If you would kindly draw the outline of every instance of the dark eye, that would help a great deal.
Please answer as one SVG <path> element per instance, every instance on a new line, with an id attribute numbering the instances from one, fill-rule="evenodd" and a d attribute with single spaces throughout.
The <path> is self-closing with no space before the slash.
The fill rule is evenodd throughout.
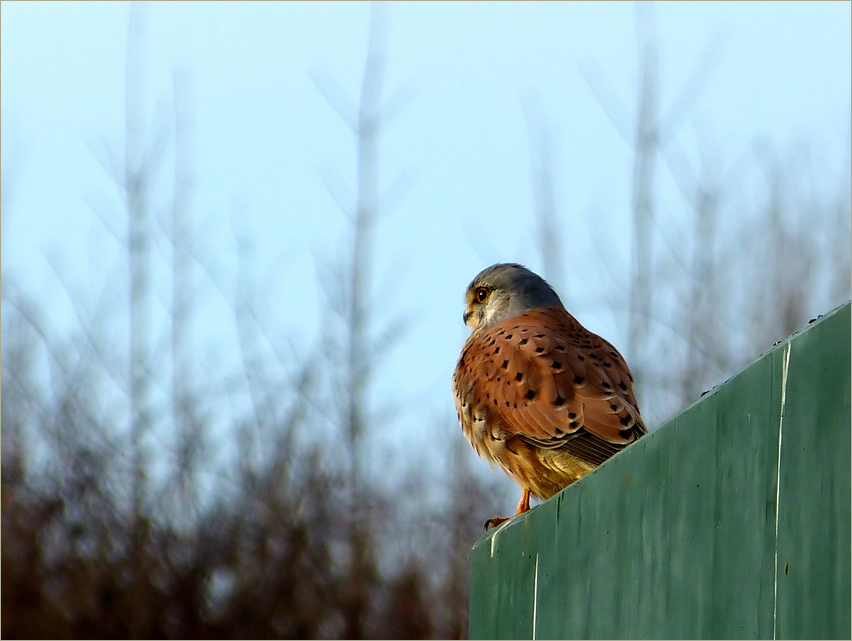
<path id="1" fill-rule="evenodd" d="M 486 288 L 482 287 L 478 287 L 475 292 L 475 298 L 477 302 L 482 303 L 488 298 L 489 292 Z"/>

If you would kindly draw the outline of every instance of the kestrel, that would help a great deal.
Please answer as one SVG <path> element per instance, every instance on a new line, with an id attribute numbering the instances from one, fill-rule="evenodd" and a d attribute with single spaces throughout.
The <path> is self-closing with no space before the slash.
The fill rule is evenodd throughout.
<path id="1" fill-rule="evenodd" d="M 633 389 L 633 377 L 625 360 L 610 343 L 586 329 L 565 309 L 558 295 L 544 279 L 519 264 L 496 264 L 480 272 L 467 287 L 464 321 L 472 331 L 463 348 L 452 380 L 459 422 L 466 437 L 480 456 L 500 467 L 523 488 L 516 515 L 530 509 L 530 496 L 545 500 L 568 486 L 646 433 Z M 508 519 L 496 518 L 486 525 L 495 525 Z"/>

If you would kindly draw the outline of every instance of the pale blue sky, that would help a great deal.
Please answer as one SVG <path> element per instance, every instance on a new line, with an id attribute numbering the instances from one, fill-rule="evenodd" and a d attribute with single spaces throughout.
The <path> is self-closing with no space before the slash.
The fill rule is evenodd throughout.
<path id="1" fill-rule="evenodd" d="M 488 263 L 512 260 L 540 268 L 531 218 L 530 147 L 524 104 L 536 106 L 551 125 L 556 162 L 556 188 L 569 308 L 591 328 L 623 346 L 626 334 L 623 313 L 610 303 L 627 284 L 632 149 L 613 126 L 583 75 L 592 77 L 624 102 L 624 123 L 632 124 L 638 87 L 636 9 L 633 3 L 416 3 L 391 4 L 385 96 L 404 95 L 403 108 L 385 130 L 381 150 L 382 183 L 389 188 L 402 175 L 405 191 L 380 221 L 375 289 L 380 325 L 397 316 L 411 321 L 409 331 L 388 360 L 378 385 L 395 389 L 403 404 L 396 426 L 414 429 L 423 416 L 453 417 L 449 379 L 466 332 L 461 322 L 463 288 Z M 367 41 L 368 3 L 189 3 L 147 4 L 147 119 L 153 123 L 170 123 L 174 69 L 191 74 L 193 88 L 195 183 L 193 210 L 199 251 L 211 258 L 226 286 L 235 284 L 234 232 L 252 246 L 257 291 L 267 304 L 268 324 L 283 337 L 303 347 L 315 339 L 319 311 L 315 259 L 333 260 L 344 238 L 345 220 L 320 175 L 337 172 L 348 186 L 354 183 L 354 137 L 325 100 L 312 78 L 332 77 L 353 100 L 359 91 Z M 61 327 L 72 315 L 48 256 L 75 282 L 88 282 L 93 300 L 105 280 L 123 276 L 124 255 L 92 208 L 99 207 L 108 225 L 125 233 L 119 194 L 98 163 L 106 148 L 122 149 L 128 3 L 1 3 L 2 51 L 3 278 L 40 299 Z M 688 112 L 673 142 L 694 163 L 708 143 L 728 173 L 750 172 L 755 141 L 768 142 L 780 155 L 805 145 L 835 179 L 847 168 L 850 113 L 850 2 L 665 3 L 654 5 L 661 67 L 661 103 L 665 111 L 711 45 L 711 62 L 702 75 L 702 92 Z M 199 345 L 233 337 L 232 323 L 214 288 L 202 283 L 198 291 L 208 323 L 199 329 Z M 675 228 L 690 215 L 661 162 L 659 192 L 664 226 Z M 166 180 L 160 208 L 169 205 Z"/>

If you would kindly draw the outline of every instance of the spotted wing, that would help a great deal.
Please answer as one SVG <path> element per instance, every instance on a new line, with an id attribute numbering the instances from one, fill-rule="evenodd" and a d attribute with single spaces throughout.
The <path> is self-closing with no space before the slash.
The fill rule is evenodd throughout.
<path id="1" fill-rule="evenodd" d="M 564 309 L 552 307 L 533 310 L 494 326 L 469 342 L 457 366 L 456 380 L 466 383 L 469 403 L 487 414 L 488 424 L 502 432 L 494 436 L 504 439 L 519 436 L 528 442 L 542 448 L 565 448 L 579 458 L 598 465 L 646 432 L 633 391 L 633 378 L 624 359 L 611 344 L 587 330 Z M 458 381 L 456 395 L 460 397 Z"/>

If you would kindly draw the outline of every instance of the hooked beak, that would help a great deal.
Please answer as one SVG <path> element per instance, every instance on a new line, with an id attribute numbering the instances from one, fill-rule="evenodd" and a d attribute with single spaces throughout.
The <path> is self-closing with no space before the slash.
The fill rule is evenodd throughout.
<path id="1" fill-rule="evenodd" d="M 468 326 L 468 321 L 472 315 L 474 313 L 470 310 L 466 310 L 463 315 L 463 320 L 466 326 L 467 324 Z"/>

